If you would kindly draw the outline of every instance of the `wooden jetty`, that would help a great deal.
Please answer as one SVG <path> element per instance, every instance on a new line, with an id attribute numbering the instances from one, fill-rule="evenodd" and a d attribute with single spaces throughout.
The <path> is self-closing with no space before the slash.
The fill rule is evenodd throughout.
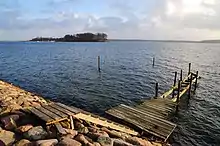
<path id="1" fill-rule="evenodd" d="M 177 125 L 171 122 L 170 121 L 172 115 L 178 111 L 179 103 L 181 98 L 187 91 L 190 98 L 191 89 L 192 85 L 195 85 L 194 90 L 196 89 L 198 76 L 198 71 L 196 74 L 191 72 L 190 73 L 190 68 L 188 74 L 183 80 L 182 77 L 182 69 L 181 72 L 180 79 L 176 85 L 176 72 L 175 75 L 174 84 L 171 89 L 166 92 L 160 96 L 158 96 L 158 91 L 155 92 L 155 97 L 150 100 L 143 101 L 141 104 L 134 106 L 129 106 L 122 104 L 116 107 L 114 107 L 106 111 L 107 115 L 108 115 L 113 119 L 120 121 L 128 125 L 144 134 L 149 134 L 157 137 L 162 139 L 166 141 L 172 133 Z M 158 90 L 158 84 L 156 84 L 156 90 Z M 191 63 L 190 66 L 191 68 Z"/>
<path id="2" fill-rule="evenodd" d="M 65 132 L 62 127 L 60 123 L 61 122 L 65 122 L 70 123 L 70 127 L 73 129 L 74 128 L 73 123 L 73 118 L 75 119 L 84 120 L 91 123 L 116 130 L 133 135 L 138 135 L 138 132 L 135 131 L 127 127 L 98 116 L 74 107 L 67 106 L 61 103 L 51 103 L 47 105 L 46 104 L 42 106 L 38 107 L 30 107 L 24 110 L 27 112 L 29 112 L 35 115 L 45 122 L 46 126 L 54 126 L 57 128 L 58 132 L 58 133 L 65 134 Z"/>

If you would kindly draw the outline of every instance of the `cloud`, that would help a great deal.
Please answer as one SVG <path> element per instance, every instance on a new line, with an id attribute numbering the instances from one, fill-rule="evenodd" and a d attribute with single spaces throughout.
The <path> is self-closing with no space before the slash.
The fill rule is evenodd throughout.
<path id="1" fill-rule="evenodd" d="M 35 15 L 31 18 L 32 10 L 28 16 L 20 6 L 23 4 L 16 0 L 16 3 L 12 3 L 12 0 L 9 0 L 6 4 L 1 1 L 0 4 L 0 40 L 25 40 L 37 36 L 62 36 L 68 33 L 73 34 L 73 33 L 89 31 L 94 32 L 107 32 L 110 38 L 125 38 L 148 39 L 192 39 L 194 40 L 220 38 L 220 2 L 216 0 L 161 0 L 149 1 L 139 0 L 139 3 L 130 0 L 126 1 L 122 0 L 106 0 L 104 4 L 103 2 L 98 0 L 100 5 L 108 5 L 107 12 L 101 16 L 101 11 L 97 10 L 93 13 L 87 12 L 94 6 L 88 5 L 86 7 L 82 7 L 80 11 L 61 9 L 51 12 L 44 12 L 46 15 Z M 47 2 L 54 5 L 62 5 L 74 2 L 80 6 L 78 0 L 48 0 Z"/>

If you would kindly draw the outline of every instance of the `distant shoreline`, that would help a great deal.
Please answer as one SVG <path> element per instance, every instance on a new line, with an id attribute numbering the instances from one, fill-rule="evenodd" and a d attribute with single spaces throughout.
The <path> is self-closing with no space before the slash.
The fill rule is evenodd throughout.
<path id="1" fill-rule="evenodd" d="M 0 41 L 1 42 L 103 42 L 118 41 L 134 41 L 149 42 L 159 42 L 170 43 L 168 42 L 175 43 L 208 43 L 219 44 L 220 42 L 220 40 L 209 40 L 195 41 L 179 40 L 149 40 L 133 39 L 107 39 L 103 41 L 90 41 L 92 40 L 84 41 L 41 41 L 27 40 L 23 40 L 7 41 L 8 40 Z"/>
<path id="2" fill-rule="evenodd" d="M 97 34 L 86 32 L 88 33 L 81 33 L 70 35 L 68 34 L 63 37 L 58 38 L 50 37 L 37 37 L 30 40 L 28 41 L 41 42 L 103 42 L 107 41 L 107 34 L 103 33 L 95 33 Z"/>
<path id="3" fill-rule="evenodd" d="M 109 41 L 140 41 L 155 42 L 167 42 L 182 43 L 220 43 L 220 40 L 209 40 L 195 41 L 181 40 L 148 40 L 134 39 L 109 39 Z"/>

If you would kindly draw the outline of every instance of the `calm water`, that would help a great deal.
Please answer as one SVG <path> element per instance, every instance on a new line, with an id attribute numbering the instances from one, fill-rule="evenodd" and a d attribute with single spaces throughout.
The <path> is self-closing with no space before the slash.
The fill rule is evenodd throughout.
<path id="1" fill-rule="evenodd" d="M 201 78 L 199 81 L 199 87 L 196 93 L 191 99 L 188 104 L 184 102 L 178 115 L 175 120 L 178 125 L 173 137 L 173 145 L 220 145 L 220 56 L 220 44 L 174 43 L 166 43 L 135 41 L 123 41 L 119 42 L 93 43 L 44 43 L 22 42 L 0 42 L 0 79 L 10 82 L 32 92 L 39 94 L 49 99 L 71 105 L 99 114 L 103 114 L 105 110 L 113 106 L 123 103 L 131 105 L 142 99 L 148 99 L 154 95 L 154 86 L 155 82 L 159 82 L 160 94 L 167 90 L 172 84 L 174 71 L 184 70 L 184 75 L 186 74 L 189 62 L 192 62 L 192 68 L 199 71 Z M 101 55 L 101 63 L 102 73 L 97 72 L 97 56 Z M 152 68 L 152 57 L 156 56 L 156 66 Z"/>

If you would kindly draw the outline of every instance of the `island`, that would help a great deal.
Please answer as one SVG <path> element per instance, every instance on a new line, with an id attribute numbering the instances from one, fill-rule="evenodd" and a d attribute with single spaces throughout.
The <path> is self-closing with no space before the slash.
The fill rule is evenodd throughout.
<path id="1" fill-rule="evenodd" d="M 35 41 L 40 42 L 44 41 L 49 42 L 103 42 L 107 41 L 107 34 L 103 33 L 92 33 L 86 32 L 88 33 L 79 33 L 71 35 L 68 34 L 63 37 L 59 38 L 47 37 L 37 37 L 30 40 L 31 41 Z"/>

